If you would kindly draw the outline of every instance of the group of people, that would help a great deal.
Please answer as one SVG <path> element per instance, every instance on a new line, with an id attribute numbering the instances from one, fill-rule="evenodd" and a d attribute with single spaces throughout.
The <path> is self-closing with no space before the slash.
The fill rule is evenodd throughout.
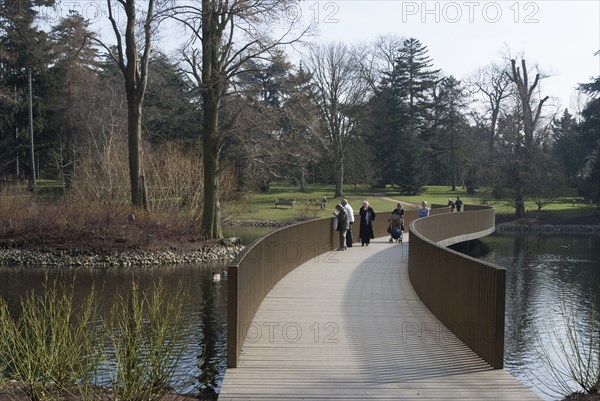
<path id="1" fill-rule="evenodd" d="M 347 199 L 343 199 L 340 204 L 336 205 L 334 228 L 339 234 L 339 246 L 338 250 L 345 250 L 353 245 L 353 234 L 354 212 Z M 359 233 L 360 241 L 362 246 L 369 246 L 370 240 L 374 238 L 373 223 L 376 217 L 375 211 L 369 206 L 369 202 L 364 200 L 362 206 L 359 211 L 360 220 Z M 390 233 L 390 242 L 397 241 L 402 243 L 402 236 L 404 229 L 404 210 L 402 204 L 398 203 L 396 207 L 392 212 L 389 221 L 388 233 Z M 430 210 L 426 201 L 424 199 L 418 209 L 418 217 L 425 217 L 429 216 Z M 448 205 L 451 209 L 451 213 L 456 209 L 460 213 L 463 203 L 458 196 L 455 202 L 448 198 Z"/>
<path id="2" fill-rule="evenodd" d="M 349 247 L 352 247 L 354 242 L 353 235 L 354 212 L 347 199 L 343 199 L 340 204 L 336 205 L 334 225 L 335 230 L 339 232 L 339 246 L 338 250 L 345 250 Z M 360 220 L 359 227 L 359 235 L 361 246 L 369 246 L 370 242 L 374 237 L 373 224 L 376 218 L 376 213 L 365 199 L 359 211 L 359 216 Z M 390 216 L 390 226 L 397 224 L 401 231 L 404 229 L 403 224 L 404 210 L 401 204 L 399 203 Z"/>
<path id="3" fill-rule="evenodd" d="M 335 229 L 339 234 L 339 250 L 345 250 L 353 245 L 353 234 L 354 212 L 347 199 L 343 199 L 340 204 L 336 205 L 335 219 L 334 222 Z M 369 202 L 365 200 L 359 211 L 360 220 L 359 231 L 359 235 L 362 246 L 368 246 L 370 242 L 374 237 L 373 226 L 376 216 L 375 211 L 369 206 Z"/>
<path id="4" fill-rule="evenodd" d="M 447 206 L 450 207 L 451 214 L 452 212 L 453 214 L 455 207 L 457 211 L 457 212 L 461 212 L 463 203 L 459 196 L 457 196 L 456 201 L 452 201 L 451 197 L 450 199 L 449 197 L 448 200 Z"/>

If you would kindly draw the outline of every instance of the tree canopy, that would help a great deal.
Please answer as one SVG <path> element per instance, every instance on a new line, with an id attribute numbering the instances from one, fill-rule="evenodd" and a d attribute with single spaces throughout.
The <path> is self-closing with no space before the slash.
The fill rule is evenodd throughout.
<path id="1" fill-rule="evenodd" d="M 74 11 L 50 24 L 41 22 L 36 10 L 54 4 L 49 0 L 6 0 L 0 6 L 0 171 L 4 179 L 21 179 L 34 171 L 44 178 L 59 180 L 66 191 L 97 199 L 120 199 L 122 203 L 152 211 L 158 204 L 187 208 L 206 238 L 220 238 L 222 216 L 220 200 L 243 196 L 249 191 L 268 190 L 272 181 L 294 182 L 301 190 L 307 182 L 333 183 L 336 197 L 343 196 L 345 182 L 395 187 L 403 194 L 418 194 L 425 185 L 445 185 L 483 191 L 511 201 L 517 215 L 525 215 L 524 201 L 534 201 L 542 209 L 567 186 L 576 187 L 584 198 L 600 203 L 600 76 L 580 86 L 589 99 L 580 112 L 551 109 L 541 85 L 546 76 L 525 59 L 485 60 L 471 77 L 452 77 L 429 56 L 427 46 L 416 38 L 389 36 L 359 45 L 328 43 L 308 46 L 302 56 L 291 52 L 290 43 L 299 48 L 312 26 L 300 26 L 288 14 L 296 4 L 293 0 L 262 0 L 251 4 L 240 0 L 160 3 L 158 10 L 148 1 L 142 11 L 135 1 L 109 2 L 109 6 L 125 7 L 119 17 L 111 13 L 112 41 L 90 30 L 89 22 Z M 177 26 L 179 48 L 166 54 L 157 41 L 158 24 L 167 21 Z"/>

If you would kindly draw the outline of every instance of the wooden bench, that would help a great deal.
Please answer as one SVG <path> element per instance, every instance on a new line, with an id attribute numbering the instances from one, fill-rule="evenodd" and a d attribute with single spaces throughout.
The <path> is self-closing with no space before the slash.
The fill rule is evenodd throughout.
<path id="1" fill-rule="evenodd" d="M 296 200 L 294 199 L 277 199 L 275 202 L 275 207 L 277 207 L 279 205 L 290 205 L 288 206 L 294 207 Z"/>

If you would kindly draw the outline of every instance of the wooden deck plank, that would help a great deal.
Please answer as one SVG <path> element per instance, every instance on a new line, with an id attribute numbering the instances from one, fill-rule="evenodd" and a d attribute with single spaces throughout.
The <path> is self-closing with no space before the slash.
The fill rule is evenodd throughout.
<path id="1" fill-rule="evenodd" d="M 463 400 L 538 400 L 542 399 L 504 370 L 494 370 L 449 332 L 421 303 L 409 282 L 407 264 L 408 244 L 390 244 L 383 238 L 372 242 L 370 247 L 354 247 L 344 252 L 335 252 L 301 265 L 277 284 L 262 303 L 249 330 L 250 335 L 244 345 L 237 369 L 227 369 L 218 400 Z"/>

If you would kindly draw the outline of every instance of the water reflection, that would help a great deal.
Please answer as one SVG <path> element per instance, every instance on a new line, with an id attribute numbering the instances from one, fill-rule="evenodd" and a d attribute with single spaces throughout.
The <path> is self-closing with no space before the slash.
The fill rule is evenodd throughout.
<path id="1" fill-rule="evenodd" d="M 600 235 L 521 233 L 508 234 L 499 233 L 480 240 L 490 252 L 480 258 L 507 268 L 505 351 L 505 368 L 535 390 L 546 400 L 561 399 L 560 395 L 555 393 L 546 364 L 541 361 L 540 344 L 544 344 L 546 351 L 551 353 L 554 361 L 561 357 L 560 352 L 555 352 L 559 347 L 557 338 L 566 338 L 567 329 L 564 315 L 565 311 L 569 313 L 576 313 L 576 328 L 589 328 L 592 322 L 589 321 L 592 308 L 592 298 L 600 296 Z"/>
<path id="2" fill-rule="evenodd" d="M 195 392 L 202 388 L 218 392 L 226 366 L 226 315 L 227 281 L 213 282 L 212 277 L 213 270 L 220 270 L 226 267 L 222 264 L 199 265 L 197 264 L 129 269 L 105 269 L 101 268 L 71 269 L 22 268 L 0 267 L 0 296 L 7 301 L 15 315 L 19 315 L 19 300 L 29 291 L 42 291 L 47 276 L 51 284 L 56 279 L 58 283 L 75 284 L 73 297 L 76 305 L 80 304 L 93 288 L 100 294 L 102 313 L 108 313 L 117 294 L 124 296 L 131 289 L 132 281 L 135 277 L 142 291 L 150 290 L 162 279 L 166 298 L 177 297 L 182 284 L 190 291 L 190 301 L 186 308 L 190 333 L 186 341 L 188 349 L 178 370 L 177 375 L 186 379 L 177 384 L 177 390 L 183 393 Z"/>

